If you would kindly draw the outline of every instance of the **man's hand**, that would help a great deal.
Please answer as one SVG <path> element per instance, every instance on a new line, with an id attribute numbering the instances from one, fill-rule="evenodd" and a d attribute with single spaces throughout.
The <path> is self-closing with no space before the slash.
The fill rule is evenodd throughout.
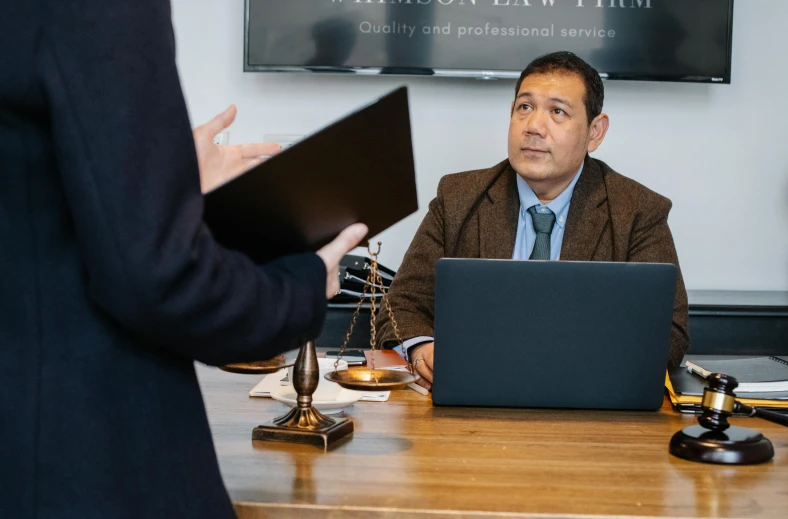
<path id="1" fill-rule="evenodd" d="M 340 287 L 339 280 L 339 262 L 345 255 L 358 245 L 368 232 L 367 226 L 360 223 L 356 223 L 344 229 L 334 240 L 317 251 L 317 255 L 321 257 L 326 265 L 327 275 L 326 298 L 330 299 L 338 293 Z"/>
<path id="2" fill-rule="evenodd" d="M 427 389 L 431 390 L 433 379 L 433 364 L 434 342 L 430 342 L 419 345 L 410 349 L 408 355 L 414 367 L 414 370 L 419 373 L 420 377 L 416 383 Z"/>
<path id="3" fill-rule="evenodd" d="M 280 145 L 273 143 L 254 143 L 239 145 L 216 145 L 213 141 L 216 135 L 230 126 L 236 117 L 237 110 L 234 104 L 210 121 L 194 129 L 193 135 L 198 161 L 202 193 L 205 193 L 235 177 L 246 170 L 262 162 L 267 158 L 281 151 Z"/>

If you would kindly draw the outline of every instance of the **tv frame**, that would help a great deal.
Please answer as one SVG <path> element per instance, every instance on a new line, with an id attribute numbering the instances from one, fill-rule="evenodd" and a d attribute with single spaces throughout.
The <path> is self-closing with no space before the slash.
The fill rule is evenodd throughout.
<path id="1" fill-rule="evenodd" d="M 244 7 L 244 57 L 243 72 L 305 73 L 343 74 L 364 75 L 381 75 L 390 76 L 464 78 L 483 80 L 518 79 L 522 71 L 467 69 L 438 69 L 411 67 L 346 67 L 322 66 L 318 67 L 249 65 L 249 20 L 250 0 L 245 0 Z M 724 77 L 663 75 L 655 76 L 644 74 L 622 74 L 599 71 L 602 80 L 617 80 L 725 84 L 731 84 L 733 32 L 733 13 L 735 0 L 729 0 L 726 71 Z M 528 64 L 523 63 L 523 69 Z"/>

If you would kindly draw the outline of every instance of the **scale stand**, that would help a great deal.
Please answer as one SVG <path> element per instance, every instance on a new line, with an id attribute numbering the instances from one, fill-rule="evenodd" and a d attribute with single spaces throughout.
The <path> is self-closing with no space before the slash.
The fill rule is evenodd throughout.
<path id="1" fill-rule="evenodd" d="M 377 308 L 375 298 L 376 286 L 385 294 L 383 282 L 378 270 L 377 257 L 382 243 L 378 242 L 378 252 L 370 252 L 372 261 L 370 271 L 343 345 L 334 365 L 335 370 L 324 377 L 346 389 L 366 391 L 402 389 L 419 378 L 411 366 L 405 371 L 383 370 L 375 369 L 376 330 L 375 324 Z M 329 445 L 353 433 L 353 422 L 347 418 L 333 418 L 325 416 L 312 406 L 312 396 L 318 385 L 319 369 L 314 342 L 309 340 L 301 346 L 294 366 L 292 383 L 297 394 L 297 405 L 284 415 L 262 425 L 255 427 L 251 439 L 260 441 L 311 444 L 327 449 Z M 368 289 L 371 290 L 371 354 L 372 369 L 353 369 L 338 371 L 337 366 L 347 346 L 360 310 L 365 300 Z M 220 366 L 223 370 L 236 373 L 271 374 L 288 365 L 283 355 L 267 361 Z M 389 301 L 384 298 L 384 303 L 391 318 L 397 340 L 401 342 Z"/>
<path id="2" fill-rule="evenodd" d="M 284 415 L 255 428 L 252 433 L 252 440 L 316 445 L 325 449 L 332 443 L 352 433 L 354 424 L 347 418 L 336 419 L 325 416 L 312 406 L 312 396 L 318 385 L 319 368 L 314 343 L 310 340 L 301 346 L 294 365 L 287 363 L 284 355 L 280 355 L 270 360 L 256 362 L 229 364 L 219 367 L 226 372 L 247 374 L 269 374 L 274 373 L 285 367 L 294 366 L 293 375 L 293 385 L 297 395 L 297 405 Z"/>
<path id="3" fill-rule="evenodd" d="M 381 242 L 377 242 L 378 248 L 374 253 L 368 245 L 371 260 L 369 273 L 344 342 L 341 347 L 335 363 L 333 372 L 326 374 L 325 378 L 347 389 L 365 391 L 374 391 L 403 389 L 409 384 L 417 381 L 419 377 L 414 371 L 412 364 L 408 364 L 408 371 L 382 370 L 375 368 L 375 354 L 377 342 L 376 315 L 378 310 L 376 298 L 376 288 L 380 289 L 384 296 L 386 294 L 384 282 L 379 272 L 377 258 L 380 251 Z M 370 292 L 370 323 L 371 369 L 361 369 L 357 368 L 339 371 L 337 368 L 351 337 L 355 323 L 368 291 Z M 387 298 L 383 297 L 381 304 L 388 312 L 397 341 L 402 344 L 402 340 L 400 336 L 390 303 Z"/>
<path id="4" fill-rule="evenodd" d="M 306 444 L 319 446 L 325 449 L 332 443 L 352 433 L 354 429 L 353 422 L 346 418 L 333 418 L 325 416 L 312 406 L 312 396 L 318 385 L 319 370 L 314 341 L 307 341 L 300 349 L 293 370 L 293 385 L 297 395 L 297 405 L 284 415 L 262 425 L 255 427 L 252 433 L 252 440 Z"/>

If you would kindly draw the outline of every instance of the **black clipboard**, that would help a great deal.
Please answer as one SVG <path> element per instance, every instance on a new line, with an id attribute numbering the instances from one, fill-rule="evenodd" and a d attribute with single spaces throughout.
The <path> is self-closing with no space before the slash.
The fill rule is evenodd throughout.
<path id="1" fill-rule="evenodd" d="M 324 128 L 204 195 L 204 219 L 217 242 L 227 248 L 243 252 L 259 264 L 286 254 L 314 251 L 331 241 L 343 228 L 360 221 L 369 227 L 368 237 L 373 237 L 418 210 L 407 87 L 400 88 Z"/>

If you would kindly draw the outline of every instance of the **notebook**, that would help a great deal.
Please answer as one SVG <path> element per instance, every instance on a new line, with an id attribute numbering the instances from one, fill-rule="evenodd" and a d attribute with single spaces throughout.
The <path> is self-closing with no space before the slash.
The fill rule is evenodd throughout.
<path id="1" fill-rule="evenodd" d="M 686 362 L 688 371 L 705 379 L 713 373 L 722 373 L 736 378 L 739 384 L 734 393 L 755 393 L 788 392 L 788 361 L 774 356 L 737 359 L 715 360 L 695 360 Z"/>
<path id="2" fill-rule="evenodd" d="M 243 252 L 259 264 L 282 255 L 314 251 L 331 241 L 344 228 L 356 222 L 366 223 L 371 238 L 418 210 L 407 89 L 402 87 L 291 146 L 273 157 L 204 195 L 204 219 L 216 240 L 227 248 Z"/>

